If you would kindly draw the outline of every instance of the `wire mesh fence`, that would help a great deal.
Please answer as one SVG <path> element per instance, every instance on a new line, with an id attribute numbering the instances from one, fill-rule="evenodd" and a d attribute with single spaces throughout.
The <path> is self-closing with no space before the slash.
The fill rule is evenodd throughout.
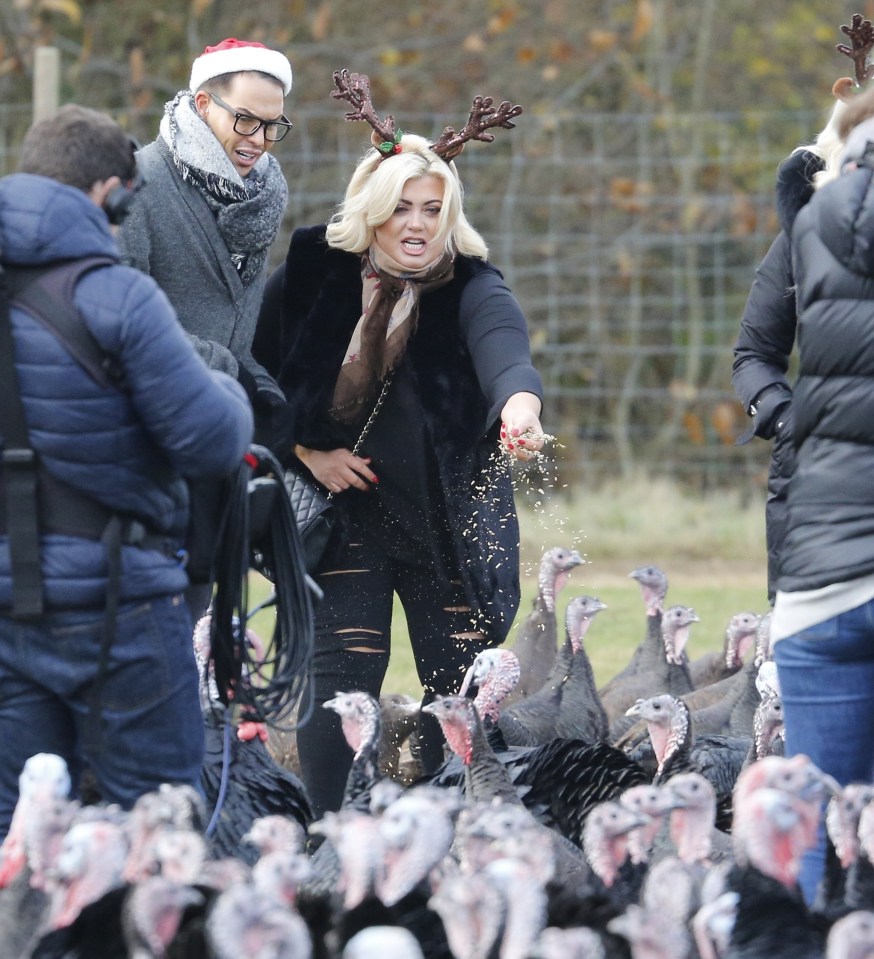
<path id="1" fill-rule="evenodd" d="M 768 454 L 764 444 L 734 445 L 746 425 L 730 384 L 733 342 L 755 267 L 778 229 L 772 190 L 777 163 L 796 145 L 810 141 L 822 118 L 812 111 L 690 114 L 525 113 L 512 133 L 498 132 L 495 144 L 469 144 L 457 163 L 465 184 L 467 214 L 489 243 L 491 260 L 502 270 L 528 317 L 536 364 L 544 377 L 547 397 L 544 425 L 560 438 L 556 466 L 563 482 L 572 486 L 643 473 L 675 478 L 701 489 L 760 482 Z M 273 250 L 274 265 L 282 259 L 292 228 L 326 220 L 334 209 L 368 136 L 364 125 L 343 123 L 336 105 L 294 113 L 294 133 L 276 146 L 291 191 L 283 231 Z M 0 170 L 10 173 L 27 119 L 25 108 L 0 107 Z M 405 115 L 406 126 L 433 137 L 458 116 Z M 154 137 L 158 115 L 119 116 L 119 120 L 144 142 Z"/>

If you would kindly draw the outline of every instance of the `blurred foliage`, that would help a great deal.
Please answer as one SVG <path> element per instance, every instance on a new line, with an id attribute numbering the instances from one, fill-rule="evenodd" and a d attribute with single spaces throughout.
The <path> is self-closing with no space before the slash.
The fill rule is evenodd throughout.
<path id="1" fill-rule="evenodd" d="M 187 83 L 191 62 L 206 46 L 228 36 L 258 40 L 289 55 L 295 82 L 287 107 L 296 131 L 276 149 L 291 190 L 285 228 L 274 249 L 281 257 L 291 225 L 322 221 L 341 196 L 346 177 L 367 138 L 359 126 L 342 123 L 343 108 L 330 98 L 332 71 L 343 66 L 370 75 L 376 110 L 394 115 L 399 126 L 435 136 L 443 124 L 462 125 L 474 93 L 522 103 L 526 111 L 517 131 L 488 150 L 471 149 L 463 161 L 468 213 L 485 235 L 529 319 L 536 362 L 546 381 L 551 431 L 563 437 L 569 479 L 593 480 L 598 468 L 627 478 L 642 464 L 675 476 L 682 465 L 704 483 L 734 481 L 739 471 L 758 478 L 767 450 L 733 446 L 744 420 L 730 387 L 731 346 L 756 261 L 778 228 L 773 207 L 773 174 L 779 159 L 800 143 L 809 142 L 832 103 L 831 84 L 853 67 L 835 48 L 855 12 L 874 19 L 874 0 L 851 3 L 729 0 L 417 0 L 368 7 L 354 0 L 93 0 L 4 0 L 0 6 L 0 149 L 20 139 L 28 120 L 35 48 L 53 44 L 62 52 L 61 99 L 111 111 L 142 142 L 153 138 L 163 103 Z"/>
<path id="2" fill-rule="evenodd" d="M 137 111 L 158 105 L 185 84 L 191 60 L 207 45 L 229 35 L 258 40 L 287 52 L 295 68 L 294 104 L 321 103 L 330 88 L 332 70 L 345 65 L 373 76 L 375 102 L 389 104 L 398 113 L 414 103 L 417 111 L 464 110 L 472 93 L 494 91 L 523 103 L 534 112 L 549 114 L 559 108 L 606 111 L 683 111 L 704 107 L 718 111 L 762 106 L 796 109 L 827 102 L 832 81 L 850 69 L 834 45 L 845 39 L 838 28 L 856 12 L 872 16 L 874 0 L 860 0 L 853 4 L 815 0 L 750 4 L 748 0 L 444 0 L 439 4 L 416 0 L 379 8 L 363 6 L 358 0 L 249 0 L 245 5 L 223 0 L 79 0 L 6 0 L 0 11 L 0 92 L 7 103 L 28 96 L 34 46 L 56 43 L 64 52 L 64 98 L 110 109 Z"/>

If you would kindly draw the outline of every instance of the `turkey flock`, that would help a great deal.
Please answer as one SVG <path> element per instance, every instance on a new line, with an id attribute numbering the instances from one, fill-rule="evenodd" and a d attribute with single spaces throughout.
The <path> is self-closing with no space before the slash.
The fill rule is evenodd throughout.
<path id="1" fill-rule="evenodd" d="M 47 753 L 31 757 L 21 774 L 19 803 L 0 851 L 0 959 L 607 959 L 874 959 L 874 785 L 839 786 L 803 756 L 783 757 L 780 693 L 769 651 L 768 617 L 741 610 L 727 624 L 723 651 L 689 661 L 685 644 L 698 618 L 689 606 L 667 604 L 668 577 L 654 565 L 632 571 L 643 598 L 643 636 L 625 668 L 599 689 L 586 648 L 606 624 L 605 605 L 592 595 L 571 598 L 560 626 L 557 597 L 580 556 L 556 547 L 542 557 L 537 597 L 512 646 L 480 653 L 457 692 L 421 707 L 439 720 L 448 747 L 442 768 L 423 776 L 408 745 L 418 707 L 399 695 L 378 702 L 358 691 L 343 692 L 324 705 L 338 714 L 354 757 L 341 809 L 316 820 L 292 762 L 271 747 L 267 731 L 217 704 L 204 669 L 202 703 L 209 747 L 199 790 L 169 784 L 142 797 L 130 811 L 69 798 L 71 781 L 64 761 Z M 828 866 L 814 907 L 807 907 L 796 885 L 800 859 L 825 821 Z M 203 663 L 205 630 L 195 630 L 195 648 Z"/>

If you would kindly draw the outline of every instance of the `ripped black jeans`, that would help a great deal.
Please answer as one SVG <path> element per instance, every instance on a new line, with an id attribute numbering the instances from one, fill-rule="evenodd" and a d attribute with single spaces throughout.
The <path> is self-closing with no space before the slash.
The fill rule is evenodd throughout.
<path id="1" fill-rule="evenodd" d="M 378 698 L 389 662 L 393 595 L 397 592 L 405 613 L 418 676 L 424 691 L 423 703 L 430 702 L 436 694 L 456 693 L 474 656 L 494 643 L 474 628 L 460 581 L 451 581 L 426 550 L 409 545 L 393 547 L 391 556 L 380 542 L 384 537 L 363 536 L 360 529 L 332 563 L 316 577 L 325 597 L 316 610 L 316 641 L 313 670 L 314 710 L 311 718 L 296 734 L 303 778 L 318 816 L 340 806 L 352 757 L 336 714 L 321 707 L 338 692 L 360 690 Z M 419 734 L 422 760 L 427 772 L 443 762 L 443 734 L 434 718 L 426 715 L 420 718 Z"/>

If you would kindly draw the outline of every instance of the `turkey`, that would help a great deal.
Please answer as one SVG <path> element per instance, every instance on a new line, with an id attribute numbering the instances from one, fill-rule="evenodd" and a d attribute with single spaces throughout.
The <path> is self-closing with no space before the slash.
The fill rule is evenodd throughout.
<path id="1" fill-rule="evenodd" d="M 604 740 L 607 734 L 607 717 L 596 688 L 592 666 L 584 647 L 584 640 L 595 616 L 607 606 L 594 596 L 579 596 L 570 601 L 566 612 L 565 639 L 548 679 L 538 691 L 508 708 L 501 709 L 496 723 L 507 745 L 530 746 L 559 737 L 581 739 L 592 742 Z M 491 717 L 500 703 L 484 702 L 484 713 Z M 495 681 L 487 686 L 487 692 L 494 694 L 500 688 Z M 500 660 L 492 659 L 490 663 L 494 669 Z M 484 695 L 477 698 L 482 704 L 485 699 Z"/>
<path id="2" fill-rule="evenodd" d="M 639 701 L 629 709 L 629 715 L 638 716 L 646 721 L 657 764 L 653 782 L 658 784 L 681 772 L 699 771 L 712 783 L 717 795 L 717 825 L 724 829 L 730 828 L 732 790 L 751 747 L 752 739 L 739 737 L 695 736 L 688 708 L 682 700 L 666 694 Z"/>
<path id="3" fill-rule="evenodd" d="M 468 803 L 496 798 L 515 803 L 521 802 L 507 770 L 489 745 L 479 714 L 473 702 L 462 696 L 438 696 L 421 709 L 437 718 L 449 746 L 463 765 L 464 793 Z"/>
<path id="4" fill-rule="evenodd" d="M 343 734 L 353 753 L 353 759 L 348 775 L 341 807 L 369 811 L 372 789 L 383 777 L 379 758 L 382 727 L 382 712 L 379 702 L 363 691 L 337 692 L 335 697 L 325 702 L 322 707 L 336 712 L 340 717 Z"/>
<path id="5" fill-rule="evenodd" d="M 391 778 L 407 785 L 421 774 L 421 765 L 412 756 L 406 757 L 403 749 L 417 729 L 421 700 L 410 695 L 399 693 L 388 693 L 380 696 L 379 701 L 381 713 L 381 735 L 379 751 L 379 763 L 382 776 Z"/>
<path id="6" fill-rule="evenodd" d="M 874 906 L 874 868 L 868 858 L 862 838 L 868 834 L 872 825 L 871 814 L 866 812 L 874 797 L 874 786 L 869 784 L 851 783 L 843 787 L 830 798 L 825 812 L 826 848 L 823 876 L 818 886 L 813 908 L 816 913 L 831 922 L 855 909 L 866 909 Z M 864 827 L 861 821 L 864 814 L 867 820 Z"/>
<path id="7" fill-rule="evenodd" d="M 745 959 L 766 956 L 776 959 L 821 959 L 824 947 L 823 934 L 806 907 L 797 885 L 801 856 L 815 842 L 815 824 L 822 795 L 822 777 L 808 765 L 776 757 L 767 757 L 745 769 L 739 778 L 735 794 L 735 827 L 733 831 L 736 864 L 725 873 L 721 893 L 733 893 L 737 896 L 733 922 L 723 959 Z"/>
<path id="8" fill-rule="evenodd" d="M 693 685 L 696 689 L 724 680 L 738 672 L 742 667 L 755 642 L 756 630 L 759 619 L 758 614 L 747 611 L 733 614 L 725 630 L 723 648 L 719 651 L 710 651 L 689 661 L 689 670 Z"/>
<path id="9" fill-rule="evenodd" d="M 602 700 L 610 721 L 609 742 L 617 743 L 626 731 L 634 725 L 635 720 L 629 717 L 628 710 L 637 700 L 664 693 L 678 697 L 690 691 L 692 687 L 684 652 L 691 625 L 701 620 L 690 607 L 677 604 L 670 607 L 660 615 L 660 642 L 657 647 L 648 646 L 640 660 L 638 672 L 613 688 L 609 696 L 602 694 Z"/>
<path id="10" fill-rule="evenodd" d="M 691 865 L 708 865 L 714 862 L 732 861 L 734 856 L 730 837 L 723 831 L 716 828 L 717 816 L 717 793 L 713 783 L 702 774 L 694 771 L 674 775 L 666 781 L 662 788 L 671 799 L 673 808 L 669 814 L 669 832 L 677 857 L 681 862 Z"/>
<path id="11" fill-rule="evenodd" d="M 623 790 L 646 781 L 646 774 L 640 767 L 617 750 L 605 743 L 590 744 L 579 740 L 555 739 L 536 747 L 521 748 L 496 754 L 488 743 L 475 706 L 464 697 L 442 697 L 427 707 L 439 720 L 450 747 L 461 760 L 466 798 L 472 803 L 497 797 L 507 802 L 524 804 L 538 821 L 553 828 L 577 846 L 581 846 L 583 826 L 589 812 L 597 803 L 617 797 Z M 443 785 L 460 785 L 460 773 L 428 781 Z"/>
<path id="12" fill-rule="evenodd" d="M 66 762 L 59 756 L 47 753 L 39 753 L 27 759 L 19 776 L 19 795 L 12 817 L 9 829 L 0 848 L 0 888 L 7 887 L 26 866 L 25 825 L 39 818 L 43 807 L 57 800 L 65 800 L 69 797 L 72 783 Z"/>
<path id="13" fill-rule="evenodd" d="M 274 759 L 267 746 L 268 732 L 263 724 L 249 721 L 243 716 L 236 720 L 233 709 L 219 702 L 210 668 L 209 649 L 210 614 L 206 614 L 195 626 L 193 642 L 200 675 L 200 694 L 205 736 L 205 754 L 199 782 L 212 817 L 205 830 L 211 841 L 211 852 L 215 857 L 238 856 L 250 864 L 254 861 L 253 850 L 242 841 L 255 819 L 272 814 L 292 816 L 305 828 L 313 817 L 311 805 L 302 779 Z M 261 641 L 251 629 L 246 634 L 251 645 L 258 651 Z"/>
<path id="14" fill-rule="evenodd" d="M 393 959 L 425 959 L 420 944 L 414 935 L 406 929 L 398 926 L 387 925 L 367 927 L 351 937 L 344 948 L 341 959 Z"/>
<path id="15" fill-rule="evenodd" d="M 381 734 L 381 713 L 378 701 L 363 691 L 339 692 L 322 706 L 340 715 L 342 731 L 353 756 L 340 809 L 340 813 L 354 813 L 370 818 L 373 788 L 383 780 L 379 764 L 379 746 Z M 334 908 L 331 899 L 340 877 L 342 865 L 333 841 L 343 820 L 332 813 L 310 827 L 310 847 L 314 848 L 312 874 L 304 884 L 302 892 L 302 909 L 320 911 Z M 319 837 L 327 839 L 319 844 Z"/>
<path id="16" fill-rule="evenodd" d="M 664 829 L 671 811 L 676 805 L 676 801 L 668 790 L 650 783 L 626 788 L 618 798 L 620 805 L 634 812 L 641 820 L 641 824 L 633 829 L 628 835 L 628 851 L 630 862 L 637 864 L 649 862 L 656 838 Z"/>
<path id="17" fill-rule="evenodd" d="M 825 959 L 870 959 L 874 954 L 874 912 L 866 910 L 856 910 L 836 921 L 829 931 L 827 939 Z"/>
<path id="18" fill-rule="evenodd" d="M 249 882 L 242 882 L 234 885 L 220 894 L 213 904 L 206 921 L 207 939 L 214 959 L 239 959 L 244 956 L 270 956 L 300 959 L 310 959 L 313 952 L 312 938 L 305 922 L 295 910 L 264 895 Z"/>
<path id="19" fill-rule="evenodd" d="M 858 849 L 855 860 L 847 869 L 847 874 L 844 900 L 847 906 L 856 909 L 874 909 L 874 797 L 865 802 L 859 815 L 857 832 L 858 840 Z M 863 801 L 865 790 L 860 786 L 859 803 Z M 851 786 L 846 786 L 843 791 L 851 790 Z"/>
<path id="20" fill-rule="evenodd" d="M 205 905 L 204 895 L 191 886 L 175 882 L 162 875 L 156 875 L 145 879 L 131 890 L 122 907 L 124 938 L 130 959 L 165 959 L 171 944 L 177 936 L 187 911 Z"/>
<path id="21" fill-rule="evenodd" d="M 689 936 L 685 926 L 677 923 L 672 914 L 654 911 L 632 903 L 623 914 L 610 921 L 607 927 L 610 931 L 627 939 L 630 945 L 632 959 L 685 959 L 689 953 Z"/>
<path id="22" fill-rule="evenodd" d="M 511 648 L 518 658 L 520 666 L 520 678 L 516 689 L 508 696 L 507 705 L 527 696 L 541 688 L 546 681 L 555 660 L 558 643 L 556 601 L 558 594 L 567 581 L 572 569 L 582 564 L 583 560 L 577 551 L 554 546 L 543 554 L 539 567 L 537 592 L 533 601 L 533 609 L 519 625 L 516 638 Z"/>
<path id="23" fill-rule="evenodd" d="M 664 602 L 668 588 L 668 578 L 661 569 L 653 565 L 646 565 L 633 570 L 628 577 L 637 580 L 640 587 L 645 609 L 645 625 L 644 636 L 623 669 L 614 675 L 599 691 L 603 699 L 610 700 L 616 687 L 621 686 L 640 670 L 647 668 L 647 662 L 653 654 L 657 654 L 661 643 L 661 622 Z"/>
<path id="24" fill-rule="evenodd" d="M 756 629 L 754 653 L 734 676 L 708 687 L 703 688 L 683 697 L 693 712 L 697 730 L 702 733 L 742 736 L 752 736 L 753 717 L 763 695 L 760 678 L 763 668 L 768 676 L 774 667 L 769 655 L 770 639 L 770 613 L 758 618 Z"/>
<path id="25" fill-rule="evenodd" d="M 0 849 L 0 940 L 12 955 L 24 955 L 26 947 L 43 931 L 49 906 L 50 872 L 66 832 L 78 812 L 78 804 L 68 799 L 71 783 L 66 761 L 54 754 L 38 753 L 26 760 L 19 778 L 19 795 L 13 814 L 10 828 Z"/>
<path id="26" fill-rule="evenodd" d="M 769 695 L 761 701 L 754 714 L 753 721 L 753 734 L 751 746 L 745 764 L 751 763 L 768 755 L 784 755 L 784 718 L 782 702 L 779 696 Z"/>
<path id="27" fill-rule="evenodd" d="M 627 890 L 624 884 L 605 885 L 583 852 L 534 820 L 521 806 L 496 799 L 488 803 L 478 803 L 461 811 L 457 821 L 455 850 L 461 875 L 474 878 L 467 893 L 486 906 L 493 889 L 487 887 L 484 897 L 477 889 L 490 881 L 487 870 L 495 861 L 509 858 L 523 864 L 528 875 L 539 884 L 546 895 L 547 922 L 556 925 L 585 923 L 601 927 L 624 907 Z M 589 827 L 589 840 L 593 853 L 612 842 L 616 828 L 612 821 L 606 819 Z M 445 876 L 453 877 L 457 871 L 449 863 L 440 867 Z M 454 934 L 445 917 L 450 943 Z"/>

